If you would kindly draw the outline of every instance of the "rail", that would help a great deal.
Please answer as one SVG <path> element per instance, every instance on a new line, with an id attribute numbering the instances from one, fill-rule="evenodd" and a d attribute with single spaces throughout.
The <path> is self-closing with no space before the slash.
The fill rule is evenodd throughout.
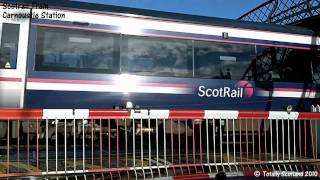
<path id="1" fill-rule="evenodd" d="M 202 177 L 206 178 L 215 176 L 222 171 L 229 176 L 262 176 L 264 172 L 288 171 L 293 172 L 303 172 L 303 176 L 319 176 L 319 127 L 320 113 L 310 112 L 281 112 L 275 111 L 265 112 L 243 111 L 199 110 L 109 110 L 67 109 L 35 109 L 31 110 L 13 109 L 0 109 L 0 129 L 4 135 L 0 140 L 0 178 L 32 176 L 80 176 L 111 179 L 120 177 L 141 179 L 152 178 L 168 178 L 190 176 Z"/>

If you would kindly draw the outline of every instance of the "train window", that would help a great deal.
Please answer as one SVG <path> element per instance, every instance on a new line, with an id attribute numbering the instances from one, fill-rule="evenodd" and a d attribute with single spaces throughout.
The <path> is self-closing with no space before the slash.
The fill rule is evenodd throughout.
<path id="1" fill-rule="evenodd" d="M 275 72 L 272 71 L 272 60 L 274 61 L 276 58 L 276 51 L 274 47 L 263 47 L 257 46 L 257 50 L 256 67 L 256 80 L 261 81 L 272 81 L 272 77 L 275 77 Z"/>
<path id="2" fill-rule="evenodd" d="M 318 84 L 319 86 L 320 82 L 320 54 L 319 52 L 315 52 L 313 57 L 312 58 L 312 67 L 313 79 L 313 83 Z"/>
<path id="3" fill-rule="evenodd" d="M 171 39 L 156 38 L 146 37 L 128 36 L 124 36 L 123 38 L 121 50 L 121 71 L 125 73 L 135 74 L 140 75 L 161 76 L 182 77 L 192 77 L 192 45 L 190 41 Z"/>
<path id="4" fill-rule="evenodd" d="M 37 46 L 35 70 L 61 71 L 97 73 L 117 73 L 119 68 L 119 48 L 119 35 L 110 34 L 99 32 L 69 29 L 55 28 L 39 27 L 37 35 Z"/>
<path id="5" fill-rule="evenodd" d="M 311 64 L 311 59 L 310 61 L 311 56 L 310 51 L 294 49 L 285 48 L 267 47 L 257 46 L 256 75 L 258 81 L 270 81 L 293 82 L 305 82 L 307 83 L 312 81 Z"/>
<path id="6" fill-rule="evenodd" d="M 253 45 L 248 45 L 232 44 L 211 42 L 195 41 L 195 77 L 202 78 L 226 79 L 230 79 L 237 80 L 242 79 L 253 80 L 253 71 L 251 67 L 252 61 L 255 57 L 255 49 Z"/>
<path id="7" fill-rule="evenodd" d="M 19 32 L 20 26 L 17 24 L 11 24 L 3 23 L 2 28 L 1 40 L 0 59 L 0 68 L 3 69 L 14 69 L 16 68 L 17 60 L 18 48 L 19 36 Z"/>

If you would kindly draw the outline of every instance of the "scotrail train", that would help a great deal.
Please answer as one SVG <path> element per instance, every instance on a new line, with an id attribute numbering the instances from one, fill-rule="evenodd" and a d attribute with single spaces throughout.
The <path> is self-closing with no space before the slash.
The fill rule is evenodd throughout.
<path id="1" fill-rule="evenodd" d="M 320 64 L 320 37 L 310 30 L 289 26 L 270 25 L 232 20 L 162 12 L 76 2 L 63 2 L 57 1 L 41 8 L 16 7 L 6 4 L 9 8 L 1 8 L 1 25 L 0 94 L 0 108 L 101 108 L 105 109 L 123 106 L 129 102 L 144 109 L 191 109 L 256 110 L 284 110 L 289 106 L 298 111 L 310 111 L 310 107 L 319 100 Z M 42 16 L 42 14 L 56 14 L 60 16 Z M 30 14 L 27 19 L 21 14 Z"/>

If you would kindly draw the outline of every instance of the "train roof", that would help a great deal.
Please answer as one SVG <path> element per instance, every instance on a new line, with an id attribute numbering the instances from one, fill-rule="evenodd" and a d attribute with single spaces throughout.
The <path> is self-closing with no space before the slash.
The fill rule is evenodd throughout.
<path id="1" fill-rule="evenodd" d="M 139 17 L 165 20 L 182 22 L 186 23 L 201 24 L 215 26 L 220 26 L 238 28 L 259 30 L 266 31 L 279 32 L 297 34 L 317 36 L 314 31 L 301 27 L 286 25 L 282 25 L 262 23 L 252 22 L 237 20 L 204 16 L 186 14 L 160 11 L 135 8 L 110 5 L 99 4 L 86 2 L 82 2 L 65 0 L 49 0 L 45 2 L 50 8 L 66 9 L 71 10 L 90 12 L 101 13 L 109 13 L 128 16 L 129 15 L 135 15 L 135 17 Z M 34 0 L 19 0 L 20 3 L 34 3 Z M 17 3 L 17 0 L 4 0 L 3 3 Z"/>

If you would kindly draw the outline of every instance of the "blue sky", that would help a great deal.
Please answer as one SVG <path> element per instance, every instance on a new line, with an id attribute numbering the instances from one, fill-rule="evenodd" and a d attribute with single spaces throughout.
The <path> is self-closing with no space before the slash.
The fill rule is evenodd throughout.
<path id="1" fill-rule="evenodd" d="M 260 4 L 266 0 L 76 0 L 79 1 L 93 2 L 95 3 L 108 4 L 122 6 L 132 7 L 146 9 L 150 9 L 164 11 L 191 14 L 208 16 L 221 17 L 226 18 L 235 19 Z"/>

